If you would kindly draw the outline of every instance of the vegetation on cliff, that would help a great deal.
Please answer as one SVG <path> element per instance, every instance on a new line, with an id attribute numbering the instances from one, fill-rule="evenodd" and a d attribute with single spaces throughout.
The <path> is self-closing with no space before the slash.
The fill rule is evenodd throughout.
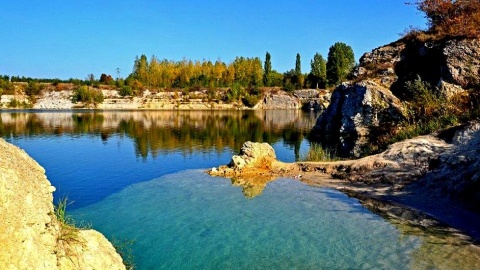
<path id="1" fill-rule="evenodd" d="M 424 12 L 428 21 L 428 29 L 424 31 L 417 29 L 412 29 L 407 33 L 407 37 L 419 39 L 423 41 L 433 41 L 448 38 L 480 38 L 480 2 L 477 0 L 423 0 L 414 3 L 420 11 Z"/>

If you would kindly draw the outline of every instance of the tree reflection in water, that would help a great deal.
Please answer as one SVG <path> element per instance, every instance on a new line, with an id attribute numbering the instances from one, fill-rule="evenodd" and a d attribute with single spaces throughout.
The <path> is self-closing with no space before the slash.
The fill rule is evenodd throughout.
<path id="1" fill-rule="evenodd" d="M 0 137 L 24 137 L 49 135 L 98 136 L 105 142 L 112 136 L 127 136 L 135 142 L 136 155 L 145 158 L 150 154 L 154 157 L 164 153 L 179 152 L 186 155 L 196 152 L 221 152 L 228 148 L 235 152 L 239 150 L 245 141 L 266 142 L 272 144 L 281 141 L 294 149 L 296 160 L 300 155 L 300 144 L 306 138 L 314 125 L 318 115 L 313 113 L 309 114 L 293 110 L 279 111 L 85 111 L 5 112 L 0 114 Z"/>

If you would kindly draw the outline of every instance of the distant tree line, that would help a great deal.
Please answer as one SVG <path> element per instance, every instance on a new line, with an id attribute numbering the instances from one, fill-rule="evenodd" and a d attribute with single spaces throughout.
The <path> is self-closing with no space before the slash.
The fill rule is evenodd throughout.
<path id="1" fill-rule="evenodd" d="M 118 77 L 114 79 L 111 75 L 102 73 L 97 80 L 93 74 L 88 74 L 84 80 L 71 78 L 67 80 L 36 78 L 13 76 L 0 76 L 0 94 L 13 94 L 15 88 L 12 83 L 21 82 L 29 84 L 23 89 L 27 91 L 29 96 L 37 95 L 43 88 L 42 84 L 50 83 L 54 86 L 67 83 L 73 84 L 76 90 L 83 85 L 97 87 L 104 85 L 110 85 L 119 89 L 119 93 L 123 96 L 135 95 L 146 89 L 208 89 L 212 91 L 219 88 L 230 88 L 229 97 L 235 99 L 247 99 L 247 103 L 255 102 L 255 96 L 259 95 L 258 87 L 277 87 L 289 90 L 308 88 L 321 88 L 332 87 L 347 79 L 356 64 L 352 48 L 344 43 L 338 42 L 331 46 L 326 60 L 321 54 L 316 53 L 310 63 L 310 73 L 302 73 L 300 53 L 296 55 L 295 68 L 282 73 L 272 69 L 271 56 L 267 51 L 262 66 L 262 60 L 258 57 L 238 57 L 232 62 L 228 64 L 219 60 L 213 62 L 208 60 L 196 61 L 184 59 L 180 61 L 161 60 L 154 56 L 149 59 L 144 55 L 135 58 L 132 73 L 125 79 Z M 78 95 L 80 101 L 84 93 Z"/>
<path id="2" fill-rule="evenodd" d="M 125 84 L 133 89 L 152 88 L 164 88 L 162 89 L 199 87 L 213 89 L 223 87 L 231 87 L 235 85 L 245 88 L 251 89 L 259 87 L 279 87 L 289 90 L 305 88 L 323 88 L 335 85 L 347 79 L 356 64 L 352 48 L 344 43 L 339 42 L 330 47 L 327 61 L 321 54 L 316 53 L 310 63 L 311 69 L 309 73 L 302 73 L 300 53 L 296 55 L 295 68 L 281 74 L 272 68 L 270 52 L 266 53 L 263 67 L 260 58 L 237 57 L 232 63 L 227 64 L 219 60 L 212 62 L 208 60 L 198 61 L 187 60 L 175 61 L 165 59 L 160 60 L 154 55 L 148 60 L 144 54 L 134 60 L 133 71 L 125 80 Z"/>

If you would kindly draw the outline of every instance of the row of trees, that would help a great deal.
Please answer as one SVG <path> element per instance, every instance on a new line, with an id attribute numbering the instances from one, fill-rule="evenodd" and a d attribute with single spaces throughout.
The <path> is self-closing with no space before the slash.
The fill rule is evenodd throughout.
<path id="1" fill-rule="evenodd" d="M 29 84 L 25 87 L 32 96 L 38 94 L 42 89 L 40 83 L 51 83 L 55 86 L 65 83 L 71 83 L 78 87 L 85 85 L 97 87 L 101 84 L 119 88 L 122 95 L 133 95 L 146 88 L 155 89 L 167 89 L 174 88 L 179 89 L 202 88 L 214 89 L 218 88 L 247 89 L 248 95 L 258 93 L 258 87 L 279 87 L 289 90 L 305 88 L 323 88 L 335 85 L 347 79 L 356 64 L 352 48 L 344 43 L 339 42 L 330 47 L 327 59 L 317 52 L 310 63 L 310 73 L 302 73 L 300 53 L 296 55 L 295 68 L 283 73 L 278 72 L 272 68 L 271 55 L 267 51 L 263 65 L 259 57 L 237 57 L 232 63 L 227 64 L 219 60 L 214 62 L 208 61 L 195 61 L 183 59 L 182 61 L 160 60 L 153 55 L 149 61 L 145 55 L 137 56 L 134 62 L 133 72 L 124 80 L 118 77 L 114 79 L 111 75 L 103 74 L 97 80 L 93 74 L 88 74 L 85 80 L 73 79 L 66 80 L 52 79 L 36 79 L 27 77 L 11 76 L 0 76 L 0 94 L 13 93 L 13 82 L 25 82 Z"/>
<path id="2" fill-rule="evenodd" d="M 133 89 L 150 88 L 174 88 L 205 87 L 210 88 L 229 87 L 236 85 L 246 88 L 254 88 L 262 86 L 273 87 L 282 87 L 288 90 L 304 88 L 322 88 L 335 85 L 346 79 L 356 65 L 352 48 L 344 43 L 339 42 L 330 47 L 327 60 L 320 54 L 316 53 L 310 63 L 311 69 L 309 73 L 302 73 L 300 53 L 296 55 L 295 69 L 282 73 L 272 69 L 271 56 L 267 51 L 262 67 L 262 61 L 257 57 L 252 58 L 238 57 L 231 63 L 227 64 L 219 60 L 214 62 L 208 61 L 195 61 L 183 59 L 182 61 L 160 60 L 153 55 L 149 61 L 145 55 L 137 56 L 134 63 L 133 71 L 124 82 Z"/>

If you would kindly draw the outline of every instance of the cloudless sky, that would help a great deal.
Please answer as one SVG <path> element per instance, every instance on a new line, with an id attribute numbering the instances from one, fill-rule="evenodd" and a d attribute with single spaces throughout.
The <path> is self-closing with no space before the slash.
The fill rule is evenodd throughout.
<path id="1" fill-rule="evenodd" d="M 404 4 L 405 0 L 208 0 L 201 1 L 171 0 L 116 0 L 90 0 L 74 1 L 70 0 L 26 1 L 0 0 L 0 74 L 41 78 L 75 78 L 84 79 L 92 72 L 98 79 L 102 72 L 117 77 L 116 68 L 121 70 L 120 76 L 125 77 L 131 73 L 135 56 L 145 54 L 149 60 L 153 54 L 158 58 L 178 61 L 184 59 L 232 62 L 236 56 L 259 57 L 263 63 L 266 51 L 270 52 L 273 69 L 282 73 L 295 67 L 295 55 L 300 52 L 302 63 L 302 73 L 310 72 L 310 61 L 317 52 L 327 57 L 329 47 L 336 42 L 344 42 L 352 47 L 357 61 L 365 52 L 398 39 L 400 33 L 410 26 L 425 28 L 424 16 L 413 6 Z"/>

